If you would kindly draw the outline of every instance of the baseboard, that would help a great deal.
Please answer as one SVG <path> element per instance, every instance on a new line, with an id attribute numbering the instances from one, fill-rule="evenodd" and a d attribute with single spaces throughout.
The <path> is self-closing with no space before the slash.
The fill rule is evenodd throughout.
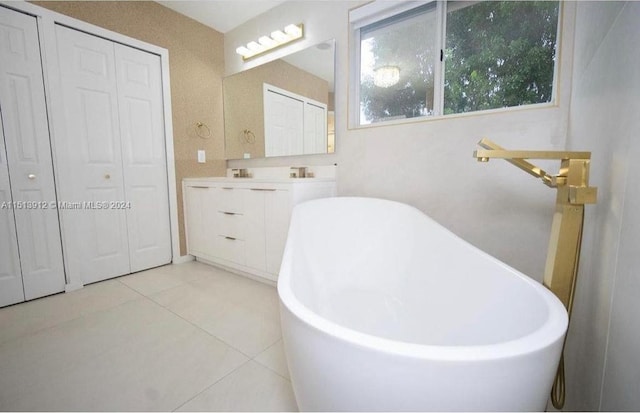
<path id="1" fill-rule="evenodd" d="M 195 257 L 191 255 L 182 255 L 184 256 L 175 257 L 172 262 L 174 264 L 181 264 L 196 260 L 195 259 Z"/>
<path id="2" fill-rule="evenodd" d="M 275 287 L 277 286 L 277 281 L 255 274 L 250 273 L 246 271 L 214 261 L 209 260 L 201 257 L 196 257 L 196 261 L 209 265 L 220 268 L 226 271 L 255 280 L 256 281 Z"/>
<path id="3" fill-rule="evenodd" d="M 76 283 L 72 283 L 70 284 L 65 284 L 65 293 L 81 289 L 85 286 L 82 284 Z"/>

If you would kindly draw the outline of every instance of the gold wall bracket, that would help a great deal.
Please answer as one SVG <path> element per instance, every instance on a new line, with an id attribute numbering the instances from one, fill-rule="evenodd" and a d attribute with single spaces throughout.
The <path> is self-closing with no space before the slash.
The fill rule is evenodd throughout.
<path id="1" fill-rule="evenodd" d="M 557 189 L 556 206 L 554 214 L 543 282 L 563 303 L 570 317 L 572 309 L 579 263 L 584 219 L 584 205 L 597 203 L 597 188 L 588 186 L 591 152 L 506 150 L 488 139 L 484 138 L 478 144 L 482 149 L 475 150 L 474 155 L 479 162 L 487 162 L 492 158 L 503 159 L 531 175 L 541 179 L 545 185 Z M 553 405 L 559 410 L 563 407 L 565 399 L 564 370 L 564 357 L 561 357 L 551 396 Z M 553 175 L 525 160 L 527 159 L 545 159 L 560 160 L 559 172 Z"/>

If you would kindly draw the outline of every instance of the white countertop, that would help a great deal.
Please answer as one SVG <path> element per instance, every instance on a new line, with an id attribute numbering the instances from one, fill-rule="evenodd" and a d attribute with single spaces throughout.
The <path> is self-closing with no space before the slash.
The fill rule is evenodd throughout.
<path id="1" fill-rule="evenodd" d="M 191 177 L 182 179 L 185 183 L 198 182 L 225 183 L 245 183 L 249 184 L 256 183 L 285 183 L 289 184 L 319 182 L 335 182 L 335 178 L 275 178 L 240 178 L 218 177 Z"/>

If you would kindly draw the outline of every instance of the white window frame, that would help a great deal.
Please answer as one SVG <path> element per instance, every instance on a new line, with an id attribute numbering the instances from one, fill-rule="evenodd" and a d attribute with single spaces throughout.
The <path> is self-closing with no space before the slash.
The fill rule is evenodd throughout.
<path id="1" fill-rule="evenodd" d="M 369 124 L 360 124 L 360 77 L 361 73 L 360 62 L 360 50 L 361 44 L 360 29 L 374 23 L 426 4 L 436 2 L 437 29 L 436 46 L 444 51 L 446 46 L 446 36 L 447 0 L 413 1 L 397 1 L 376 0 L 349 11 L 349 28 L 350 34 L 349 51 L 349 83 L 348 122 L 350 128 L 364 128 L 416 122 L 447 117 L 457 117 L 489 112 L 517 110 L 527 109 L 535 107 L 552 107 L 557 106 L 560 86 L 559 77 L 561 62 L 561 48 L 565 8 L 564 1 L 559 1 L 558 21 L 556 39 L 556 60 L 554 65 L 553 84 L 553 90 L 551 100 L 547 102 L 445 115 L 442 113 L 444 108 L 444 88 L 445 58 L 434 66 L 434 114 L 430 116 L 421 116 L 412 118 L 382 121 Z M 454 2 L 458 4 L 458 9 L 480 2 L 477 0 Z"/>

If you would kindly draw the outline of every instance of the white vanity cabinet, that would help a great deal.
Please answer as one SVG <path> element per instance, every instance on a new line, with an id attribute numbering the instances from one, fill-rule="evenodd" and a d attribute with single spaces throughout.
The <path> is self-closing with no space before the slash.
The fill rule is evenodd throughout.
<path id="1" fill-rule="evenodd" d="M 199 260 L 272 281 L 277 279 L 286 241 L 292 209 L 298 203 L 312 199 L 335 196 L 335 180 L 317 178 L 301 179 L 263 180 L 240 178 L 190 178 L 183 181 L 185 224 L 188 252 Z"/>

